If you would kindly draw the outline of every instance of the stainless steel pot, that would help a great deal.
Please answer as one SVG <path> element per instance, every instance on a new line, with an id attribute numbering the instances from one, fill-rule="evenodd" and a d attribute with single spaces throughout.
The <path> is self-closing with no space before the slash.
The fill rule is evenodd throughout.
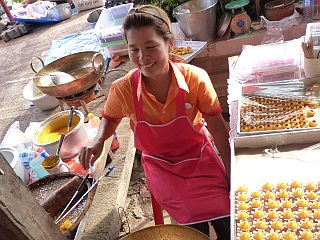
<path id="1" fill-rule="evenodd" d="M 49 9 L 48 11 L 52 16 L 52 18 L 56 20 L 61 21 L 65 20 L 71 17 L 72 16 L 71 7 L 69 3 L 63 3 L 65 4 L 60 4 Z"/>
<path id="2" fill-rule="evenodd" d="M 59 134 L 63 133 L 66 135 L 61 148 L 59 155 L 61 159 L 68 159 L 73 157 L 80 153 L 83 146 L 88 142 L 89 138 L 84 122 L 84 114 L 77 110 L 74 111 L 74 115 L 71 126 L 70 131 L 66 133 L 68 123 L 68 119 L 70 114 L 70 110 L 66 110 L 53 115 L 41 123 L 39 128 L 35 133 L 33 141 L 36 146 L 42 147 L 51 155 L 55 155 L 56 153 L 59 141 Z"/>
<path id="3" fill-rule="evenodd" d="M 173 9 L 173 15 L 178 21 L 179 26 L 185 35 L 193 40 L 204 41 L 210 42 L 215 39 L 216 35 L 216 12 L 217 4 L 218 0 L 192 0 L 180 5 Z"/>

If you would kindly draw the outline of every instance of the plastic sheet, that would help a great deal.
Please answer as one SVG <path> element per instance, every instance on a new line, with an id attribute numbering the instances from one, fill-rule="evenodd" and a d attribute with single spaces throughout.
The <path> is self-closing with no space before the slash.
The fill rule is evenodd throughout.
<path id="1" fill-rule="evenodd" d="M 295 39 L 287 42 L 261 45 L 255 46 L 249 45 L 245 45 L 233 70 L 230 75 L 234 79 L 241 83 L 260 83 L 301 78 L 302 74 L 301 69 L 301 58 L 302 54 L 301 43 L 301 39 Z"/>
<path id="2" fill-rule="evenodd" d="M 308 163 L 317 162 L 319 162 L 318 157 L 317 157 L 320 150 L 320 143 L 317 143 L 301 149 L 294 152 L 294 154 L 284 154 L 280 151 L 279 150 L 277 146 L 273 146 L 269 148 L 264 149 L 262 155 L 265 157 L 274 158 L 291 159 L 300 161 Z"/>
<path id="3" fill-rule="evenodd" d="M 318 86 L 316 92 L 313 86 L 308 89 L 305 88 L 302 81 L 296 80 L 298 81 L 284 81 L 277 85 L 269 85 L 267 84 L 243 86 L 243 95 L 240 108 L 238 132 L 243 135 L 248 135 L 275 132 L 281 132 L 295 130 L 303 130 L 318 127 L 320 126 L 320 103 Z"/>
<path id="4" fill-rule="evenodd" d="M 81 32 L 82 33 L 67 36 L 61 39 L 53 40 L 52 43 L 51 47 L 45 60 L 45 65 L 46 65 L 60 58 L 74 53 L 86 51 L 92 51 L 101 52 L 101 53 L 106 59 L 107 61 L 107 56 L 106 52 L 102 49 L 100 47 L 100 42 L 96 35 L 93 32 L 93 30 L 87 30 L 89 31 Z"/>

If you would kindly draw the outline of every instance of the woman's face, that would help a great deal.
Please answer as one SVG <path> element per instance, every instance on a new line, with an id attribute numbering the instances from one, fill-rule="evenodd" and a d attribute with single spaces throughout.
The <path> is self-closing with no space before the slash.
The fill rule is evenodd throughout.
<path id="1" fill-rule="evenodd" d="M 143 75 L 149 78 L 160 78 L 164 75 L 168 73 L 169 69 L 169 52 L 170 46 L 169 42 L 166 42 L 162 37 L 158 35 L 154 28 L 150 26 L 145 26 L 147 27 L 135 28 L 129 30 L 126 35 L 128 44 L 129 51 L 129 55 L 130 59 L 137 68 L 141 71 Z"/>

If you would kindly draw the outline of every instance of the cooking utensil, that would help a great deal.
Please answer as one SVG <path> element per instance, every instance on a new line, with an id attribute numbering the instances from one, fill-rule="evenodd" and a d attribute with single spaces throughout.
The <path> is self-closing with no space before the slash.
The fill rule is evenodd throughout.
<path id="1" fill-rule="evenodd" d="M 61 218 L 72 202 L 77 195 L 82 186 L 83 186 L 90 175 L 90 173 L 88 173 L 84 179 L 83 179 L 81 183 L 78 187 L 76 191 L 72 197 L 69 201 L 67 205 L 63 210 L 56 220 L 55 219 L 55 224 L 57 224 L 61 219 Z"/>
<path id="2" fill-rule="evenodd" d="M 67 133 L 65 134 L 68 134 L 72 123 L 73 115 L 74 111 L 74 107 L 72 105 L 70 112 L 69 119 L 68 120 L 68 124 Z"/>
<path id="3" fill-rule="evenodd" d="M 106 173 L 101 175 L 92 185 L 80 198 L 63 216 L 60 216 L 60 219 L 55 221 L 55 224 L 57 224 L 69 214 L 82 200 L 98 183 L 103 177 L 106 177 L 112 172 L 116 165 L 119 160 L 116 160 L 112 165 L 108 167 Z"/>
<path id="4" fill-rule="evenodd" d="M 56 155 L 59 156 L 60 150 L 65 137 L 65 134 L 61 133 L 58 146 L 57 149 Z"/>
<path id="5" fill-rule="evenodd" d="M 36 73 L 37 78 L 33 79 L 35 85 L 43 92 L 51 96 L 59 97 L 63 97 L 72 95 L 80 93 L 88 89 L 96 84 L 101 78 L 105 66 L 105 62 L 104 57 L 100 53 L 92 51 L 86 51 L 72 54 L 61 58 L 56 60 L 45 66 L 44 65 L 43 60 L 37 57 L 33 57 L 31 61 L 31 66 L 32 70 Z M 72 81 L 59 81 L 57 85 L 52 84 L 48 84 L 48 81 L 40 76 L 48 74 L 52 72 L 58 72 L 56 71 L 66 73 L 76 78 Z M 34 69 L 33 62 L 37 58 L 42 64 L 42 69 L 38 72 Z"/>
<path id="6" fill-rule="evenodd" d="M 62 84 L 63 83 L 67 83 L 72 81 L 75 80 L 75 77 L 67 73 L 63 72 L 62 72 L 57 71 L 53 72 L 39 76 L 34 76 L 26 78 L 15 80 L 7 81 L 6 84 L 21 82 L 28 80 L 32 80 L 40 77 L 46 79 L 49 85 L 53 83 L 56 85 Z"/>
<path id="7" fill-rule="evenodd" d="M 216 18 L 217 6 L 218 0 L 192 0 L 182 4 L 178 6 L 173 9 L 173 15 L 178 21 L 179 26 L 184 34 L 189 38 L 193 40 L 210 42 L 214 40 L 216 36 Z"/>
<path id="8" fill-rule="evenodd" d="M 269 2 L 264 5 L 264 15 L 268 20 L 273 21 L 278 21 L 293 14 L 295 9 L 294 0 L 276 0 Z"/>

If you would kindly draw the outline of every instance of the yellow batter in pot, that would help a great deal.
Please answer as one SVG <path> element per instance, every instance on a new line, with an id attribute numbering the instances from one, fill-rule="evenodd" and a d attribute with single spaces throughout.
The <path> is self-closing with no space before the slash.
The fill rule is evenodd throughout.
<path id="1" fill-rule="evenodd" d="M 68 120 L 69 116 L 64 116 L 62 117 L 54 120 L 46 125 L 39 134 L 37 139 L 39 144 L 46 144 L 54 142 L 59 140 L 60 138 L 61 133 L 67 135 L 68 124 Z M 80 116 L 74 115 L 72 121 L 71 128 L 70 126 L 69 132 L 71 132 L 78 124 L 80 120 Z"/>

